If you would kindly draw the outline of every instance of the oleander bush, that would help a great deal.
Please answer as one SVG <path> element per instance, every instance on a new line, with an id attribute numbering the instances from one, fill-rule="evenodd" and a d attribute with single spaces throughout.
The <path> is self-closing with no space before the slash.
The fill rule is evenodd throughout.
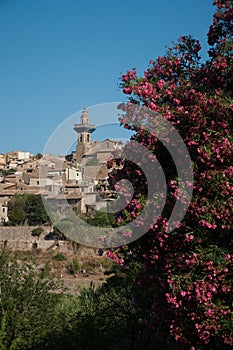
<path id="1" fill-rule="evenodd" d="M 201 47 L 199 41 L 189 36 L 180 36 L 172 48 L 168 49 L 167 54 L 152 61 L 142 77 L 138 76 L 135 67 L 122 76 L 121 87 L 128 96 L 130 104 L 118 106 L 126 113 L 121 119 L 123 126 L 136 132 L 132 139 L 149 149 L 161 163 L 166 177 L 168 195 L 165 208 L 156 222 L 152 222 L 151 229 L 142 238 L 131 244 L 115 251 L 109 251 L 108 255 L 118 263 L 127 265 L 128 261 L 137 260 L 142 264 L 142 270 L 134 280 L 139 292 L 151 291 L 149 302 L 151 314 L 150 320 L 144 320 L 148 327 L 158 334 L 161 339 L 169 339 L 176 342 L 182 349 L 227 349 L 233 345 L 233 315 L 232 311 L 233 281 L 232 267 L 233 261 L 232 240 L 233 216 L 233 88 L 233 1 L 223 0 L 214 0 L 216 10 L 208 33 L 209 57 L 205 62 L 201 59 L 200 52 Z M 144 129 L 149 123 L 152 129 L 157 127 L 155 118 L 145 114 L 139 115 L 136 124 L 129 109 L 130 105 L 143 106 L 159 114 L 173 125 L 182 138 L 189 152 L 192 161 L 194 180 L 192 199 L 185 217 L 173 232 L 167 233 L 167 226 L 175 203 L 181 201 L 175 165 L 167 152 L 156 137 Z M 118 214 L 117 220 L 121 225 L 139 216 L 147 195 L 146 182 L 140 174 L 140 170 L 130 162 L 121 160 L 123 167 L 122 172 L 112 176 L 118 179 L 127 177 L 133 182 L 135 193 L 133 200 L 124 211 Z"/>

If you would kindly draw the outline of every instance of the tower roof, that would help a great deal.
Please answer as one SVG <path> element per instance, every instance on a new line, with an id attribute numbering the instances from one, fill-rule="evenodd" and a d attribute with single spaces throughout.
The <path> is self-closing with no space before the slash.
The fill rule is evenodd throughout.
<path id="1" fill-rule="evenodd" d="M 86 109 L 86 108 L 85 106 L 82 112 L 82 114 L 80 120 L 81 124 L 87 125 L 89 124 L 89 120 L 88 113 Z"/>
<path id="2" fill-rule="evenodd" d="M 84 107 L 84 108 L 81 115 L 80 120 L 80 124 L 74 124 L 74 129 L 77 133 L 86 132 L 84 131 L 91 133 L 96 130 L 96 126 L 92 124 L 89 124 L 89 118 L 88 113 L 86 109 L 86 107 Z"/>

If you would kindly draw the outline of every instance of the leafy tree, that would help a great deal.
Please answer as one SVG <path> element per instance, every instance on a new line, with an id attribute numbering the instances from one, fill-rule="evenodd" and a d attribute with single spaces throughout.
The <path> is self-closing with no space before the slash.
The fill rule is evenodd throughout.
<path id="1" fill-rule="evenodd" d="M 92 212 L 82 216 L 83 219 L 88 223 L 94 226 L 101 227 L 110 227 L 114 224 L 115 220 L 115 216 L 110 213 L 107 213 L 99 211 L 94 211 Z"/>
<path id="2" fill-rule="evenodd" d="M 26 218 L 26 214 L 23 209 L 19 207 L 16 207 L 10 212 L 9 216 L 9 220 L 12 225 L 18 225 L 23 224 Z"/>
<path id="3" fill-rule="evenodd" d="M 146 290 L 144 296 L 140 295 L 140 305 L 133 302 L 137 297 L 138 292 L 133 280 L 139 269 L 138 264 L 133 264 L 128 268 L 116 266 L 108 273 L 113 274 L 102 287 L 96 290 L 92 288 L 86 288 L 82 289 L 79 297 L 73 300 L 75 305 L 67 312 L 71 316 L 62 331 L 52 335 L 48 341 L 47 346 L 43 345 L 43 349 L 51 349 L 52 345 L 58 349 L 71 349 L 88 350 L 101 349 L 105 350 L 116 349 L 143 349 L 156 348 L 170 349 L 166 344 L 162 343 L 145 324 L 143 321 L 145 319 L 149 320 L 151 316 L 147 303 L 148 296 L 151 292 Z"/>
<path id="4" fill-rule="evenodd" d="M 44 337 L 55 330 L 59 323 L 57 304 L 62 296 L 53 293 L 57 288 L 62 287 L 57 283 L 49 278 L 47 269 L 42 273 L 37 273 L 32 266 L 26 264 L 22 265 L 18 263 L 16 257 L 5 249 L 0 252 L 0 349 L 26 349 L 37 348 L 37 346 Z"/>
<path id="5" fill-rule="evenodd" d="M 174 339 L 183 349 L 226 349 L 233 345 L 232 287 L 233 283 L 231 274 L 233 257 L 232 247 L 233 211 L 232 193 L 233 187 L 233 148 L 232 144 L 233 136 L 232 62 L 233 54 L 233 0 L 215 0 L 216 11 L 208 36 L 210 47 L 208 60 L 203 63 L 200 58 L 200 43 L 189 36 L 181 36 L 165 56 L 152 61 L 142 77 L 137 76 L 136 69 L 130 70 L 122 76 L 121 88 L 129 97 L 129 101 L 140 106 L 145 106 L 161 115 L 175 127 L 183 139 L 192 159 L 194 174 L 194 187 L 192 200 L 186 215 L 181 224 L 170 234 L 166 233 L 167 224 L 175 202 L 183 200 L 178 195 L 177 173 L 160 142 L 142 127 L 148 123 L 156 128 L 156 121 L 145 116 L 137 122 L 126 108 L 126 113 L 120 121 L 124 126 L 135 131 L 133 139 L 153 152 L 162 164 L 167 182 L 168 196 L 165 208 L 157 221 L 143 238 L 116 253 L 110 253 L 115 261 L 125 261 L 138 260 L 144 267 L 135 282 L 142 294 L 145 290 L 153 291 L 150 301 L 151 319 L 147 326 L 156 330 L 157 334 L 164 339 Z M 146 183 L 130 165 L 126 160 L 122 172 L 122 177 L 128 176 L 135 187 L 136 196 L 124 211 L 118 215 L 118 222 L 124 223 L 139 215 L 145 193 Z"/>
<path id="6" fill-rule="evenodd" d="M 21 213 L 22 218 L 23 216 L 23 211 L 25 216 L 23 219 L 24 220 L 26 219 L 29 225 L 39 225 L 44 223 L 51 222 L 47 214 L 42 201 L 41 196 L 24 193 L 23 195 L 15 194 L 11 199 L 8 204 L 9 212 L 9 219 L 12 224 L 16 225 L 21 223 L 23 221 L 15 220 L 15 214 Z M 18 219 L 17 214 L 16 219 Z"/>
<path id="7" fill-rule="evenodd" d="M 50 221 L 49 220 L 49 219 L 46 211 L 43 204 L 41 196 L 34 195 L 28 194 L 27 196 L 26 194 L 25 207 L 25 211 L 27 214 L 29 225 L 42 224 Z"/>

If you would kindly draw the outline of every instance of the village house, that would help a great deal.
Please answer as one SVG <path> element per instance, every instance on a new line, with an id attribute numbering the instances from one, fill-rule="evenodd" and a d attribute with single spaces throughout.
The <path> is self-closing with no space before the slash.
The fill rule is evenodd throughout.
<path id="1" fill-rule="evenodd" d="M 3 220 L 7 221 L 7 212 L 5 204 L 15 193 L 22 194 L 26 192 L 37 195 L 43 194 L 47 200 L 57 206 L 57 211 L 62 212 L 65 207 L 64 201 L 65 199 L 72 208 L 80 209 L 82 214 L 92 210 L 98 210 L 102 207 L 106 207 L 106 200 L 100 198 L 96 187 L 100 182 L 102 188 L 107 188 L 108 178 L 108 171 L 107 162 L 112 156 L 116 149 L 122 147 L 122 141 L 107 139 L 101 142 L 97 141 L 92 141 L 91 137 L 96 128 L 94 124 L 90 124 L 87 110 L 84 108 L 80 119 L 80 123 L 74 125 L 74 130 L 78 133 L 76 150 L 70 154 L 72 155 L 56 157 L 52 155 L 45 155 L 39 158 L 32 155 L 28 152 L 17 151 L 9 152 L 5 155 L 0 154 L 0 165 L 12 169 L 13 173 L 3 176 L 0 175 L 0 199 L 2 204 L 1 209 Z"/>
<path id="2" fill-rule="evenodd" d="M 91 137 L 95 129 L 95 125 L 89 123 L 88 111 L 84 108 L 80 118 L 80 123 L 74 125 L 74 130 L 78 133 L 76 151 L 67 156 L 62 161 L 62 157 L 43 157 L 43 162 L 50 160 L 53 164 L 53 169 L 48 170 L 48 164 L 41 162 L 43 177 L 49 179 L 55 184 L 57 180 L 57 192 L 50 186 L 42 186 L 44 190 L 48 191 L 45 197 L 54 209 L 57 205 L 57 212 L 64 212 L 67 208 L 67 202 L 72 208 L 81 210 L 81 213 L 85 213 L 91 210 L 98 210 L 103 207 L 106 207 L 106 200 L 101 199 L 97 191 L 96 186 L 101 178 L 105 180 L 108 178 L 107 160 L 111 158 L 114 152 L 117 148 L 122 147 L 122 141 L 107 139 L 101 142 L 97 141 L 92 141 Z"/>

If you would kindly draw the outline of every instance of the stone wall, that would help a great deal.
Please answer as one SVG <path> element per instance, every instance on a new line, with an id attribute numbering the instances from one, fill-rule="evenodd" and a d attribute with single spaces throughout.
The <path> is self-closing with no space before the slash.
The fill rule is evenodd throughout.
<path id="1" fill-rule="evenodd" d="M 32 231 L 37 227 L 29 226 L 17 226 L 15 227 L 0 227 L 0 244 L 1 248 L 5 243 L 9 249 L 14 250 L 25 251 L 35 249 L 47 250 L 52 249 L 62 253 L 73 253 L 73 247 L 72 242 L 66 241 L 59 241 L 55 244 L 55 240 L 45 240 L 43 237 L 51 231 L 51 227 L 47 226 L 43 228 L 43 232 L 40 237 L 32 236 Z"/>
<path id="2" fill-rule="evenodd" d="M 80 291 L 84 288 L 89 288 L 89 287 L 93 288 L 94 291 L 104 283 L 104 280 L 102 280 L 94 279 L 90 277 L 91 278 L 72 278 L 74 279 L 68 278 L 63 279 L 64 286 L 67 290 L 68 295 L 69 294 L 76 295 L 76 296 L 80 295 Z"/>
<path id="3" fill-rule="evenodd" d="M 0 241 L 9 240 L 19 240 L 34 241 L 35 239 L 36 238 L 32 236 L 32 230 L 39 226 L 9 226 L 5 227 L 3 226 L 1 227 L 0 228 Z M 44 232 L 42 234 L 43 236 L 47 234 L 51 231 L 51 227 L 49 226 L 44 226 L 43 229 Z"/>

